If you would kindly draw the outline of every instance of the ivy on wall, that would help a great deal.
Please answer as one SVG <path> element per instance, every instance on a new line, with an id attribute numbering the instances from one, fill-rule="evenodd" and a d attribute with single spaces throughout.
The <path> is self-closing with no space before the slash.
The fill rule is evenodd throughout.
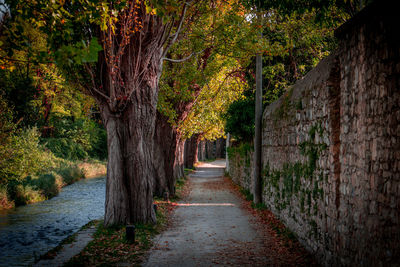
<path id="1" fill-rule="evenodd" d="M 271 169 L 269 162 L 265 163 L 262 173 L 263 187 L 268 197 L 274 198 L 274 205 L 278 212 L 289 208 L 289 215 L 297 222 L 296 216 L 292 213 L 293 207 L 297 205 L 302 214 L 311 215 L 318 215 L 318 205 L 312 205 L 313 201 L 320 199 L 324 196 L 323 188 L 319 188 L 319 182 L 323 180 L 323 175 L 319 173 L 317 163 L 322 153 L 327 147 L 326 143 L 316 142 L 316 135 L 318 134 L 321 140 L 323 136 L 323 128 L 321 123 L 317 123 L 309 129 L 307 140 L 299 144 L 300 153 L 305 157 L 306 161 L 288 162 L 284 162 L 281 169 Z M 318 230 L 312 225 L 316 225 L 315 221 L 311 220 L 309 221 L 311 229 L 310 234 L 317 237 Z M 296 199 L 292 198 L 296 195 Z"/>

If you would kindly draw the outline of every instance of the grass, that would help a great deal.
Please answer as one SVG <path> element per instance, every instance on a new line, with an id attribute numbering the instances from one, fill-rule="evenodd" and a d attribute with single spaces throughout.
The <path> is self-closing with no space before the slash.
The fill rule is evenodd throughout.
<path id="1" fill-rule="evenodd" d="M 166 228 L 169 222 L 171 212 L 175 207 L 174 202 L 158 200 L 153 201 L 157 206 L 156 214 L 157 224 L 135 224 L 135 242 L 131 243 L 125 237 L 126 227 L 122 225 L 110 227 L 104 227 L 102 222 L 95 222 L 97 230 L 92 241 L 88 244 L 84 250 L 67 262 L 64 266 L 72 266 L 76 267 L 83 266 L 114 266 L 118 265 L 127 266 L 140 266 L 145 257 L 146 253 L 152 246 L 154 236 L 158 234 Z M 179 179 L 176 184 L 176 195 L 170 201 L 177 201 L 182 197 L 186 191 L 187 179 Z"/>
<path id="2" fill-rule="evenodd" d="M 83 251 L 69 261 L 63 266 L 114 266 L 120 263 L 129 264 L 129 266 L 140 266 L 140 263 L 143 261 L 145 253 L 152 245 L 152 238 L 162 230 L 167 224 L 168 205 L 166 204 L 158 203 L 157 214 L 157 224 L 135 224 L 135 242 L 132 243 L 127 240 L 125 235 L 126 227 L 122 226 L 104 227 L 103 222 L 97 222 L 96 227 L 98 227 L 93 239 Z"/>
<path id="3" fill-rule="evenodd" d="M 240 191 L 243 195 L 247 201 L 253 201 L 253 195 L 249 190 L 242 187 L 240 187 L 239 191 L 240 189 Z"/>
<path id="4" fill-rule="evenodd" d="M 87 161 L 79 163 L 78 165 L 80 169 L 82 169 L 83 175 L 84 173 L 85 178 L 92 178 L 106 175 L 107 168 L 105 163 L 101 161 L 92 159 L 92 160 Z"/>

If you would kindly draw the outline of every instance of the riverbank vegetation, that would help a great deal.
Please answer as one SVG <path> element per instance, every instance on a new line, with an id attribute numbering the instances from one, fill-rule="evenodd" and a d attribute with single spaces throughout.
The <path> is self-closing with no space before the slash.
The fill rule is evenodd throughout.
<path id="1" fill-rule="evenodd" d="M 0 26 L 1 35 L 0 40 L 1 47 L 0 52 L 0 209 L 6 209 L 47 199 L 57 195 L 63 186 L 71 184 L 82 178 L 105 174 L 104 162 L 107 156 L 106 143 L 106 133 L 100 122 L 95 102 L 75 88 L 72 83 L 65 80 L 54 64 L 41 64 L 30 60 L 33 47 L 15 45 L 16 39 L 12 39 L 10 30 L 3 23 L 7 20 L 3 20 Z M 19 33 L 37 49 L 45 47 L 45 37 L 26 23 Z M 10 46 L 7 53 L 5 47 Z"/>
<path id="2" fill-rule="evenodd" d="M 9 131 L 6 140 L 8 142 L 2 142 L 0 153 L 0 209 L 6 209 L 21 205 L 32 203 L 45 200 L 57 195 L 64 186 L 71 184 L 83 178 L 105 175 L 106 168 L 103 160 L 88 157 L 86 158 L 70 158 L 76 151 L 76 146 L 71 148 L 67 146 L 63 148 L 63 154 L 57 156 L 52 151 L 53 147 L 49 146 L 47 142 L 50 138 L 43 138 L 36 127 L 27 127 Z M 59 146 L 62 141 L 58 141 L 57 145 Z"/>

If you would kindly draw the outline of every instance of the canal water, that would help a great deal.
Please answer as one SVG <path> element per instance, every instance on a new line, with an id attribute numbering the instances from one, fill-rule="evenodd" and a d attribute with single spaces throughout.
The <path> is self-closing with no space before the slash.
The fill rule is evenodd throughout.
<path id="1" fill-rule="evenodd" d="M 14 210 L 6 211 L 0 211 L 0 266 L 31 266 L 38 257 L 56 246 L 64 239 L 78 230 L 89 221 L 102 218 L 104 214 L 105 190 L 105 177 L 97 178 L 85 179 L 63 188 L 59 195 L 49 200 L 42 202 L 19 207 Z"/>

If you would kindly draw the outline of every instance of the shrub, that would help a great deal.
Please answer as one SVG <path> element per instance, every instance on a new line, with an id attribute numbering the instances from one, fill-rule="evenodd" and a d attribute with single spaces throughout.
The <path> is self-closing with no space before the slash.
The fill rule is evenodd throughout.
<path id="1" fill-rule="evenodd" d="M 39 191 L 34 189 L 31 185 L 26 185 L 16 182 L 10 182 L 8 186 L 8 192 L 10 196 L 14 201 L 16 206 L 21 205 L 23 205 L 37 202 L 45 200 L 45 198 Z"/>
<path id="2" fill-rule="evenodd" d="M 17 131 L 17 132 L 10 136 L 10 141 L 4 146 L 0 156 L 5 156 L 0 159 L 0 183 L 6 184 L 10 180 L 20 180 L 30 174 L 34 174 L 42 172 L 46 172 L 47 169 L 51 167 L 54 157 L 51 153 L 44 151 L 44 147 L 39 144 L 39 133 L 35 127 Z"/>
<path id="3" fill-rule="evenodd" d="M 34 174 L 42 172 L 46 172 L 46 170 L 50 168 L 52 164 L 51 160 L 52 156 L 47 153 L 42 145 L 39 144 L 39 138 L 40 134 L 35 126 L 21 131 L 14 139 L 14 145 L 17 152 L 17 160 L 19 171 L 18 175 L 24 177 L 30 174 Z"/>
<path id="4" fill-rule="evenodd" d="M 62 176 L 63 180 L 63 182 L 67 185 L 71 184 L 83 178 L 84 178 L 84 174 L 81 168 L 80 169 L 77 165 L 73 165 L 69 164 L 71 165 L 65 165 L 59 168 L 61 169 L 57 170 L 57 173 Z"/>
<path id="5" fill-rule="evenodd" d="M 64 184 L 61 176 L 57 174 L 53 173 L 48 173 L 50 174 L 43 174 L 38 177 L 33 178 L 30 176 L 25 179 L 24 183 L 29 185 L 31 186 L 36 190 L 40 191 L 43 196 L 47 198 L 47 199 L 57 195 L 60 191 Z"/>

